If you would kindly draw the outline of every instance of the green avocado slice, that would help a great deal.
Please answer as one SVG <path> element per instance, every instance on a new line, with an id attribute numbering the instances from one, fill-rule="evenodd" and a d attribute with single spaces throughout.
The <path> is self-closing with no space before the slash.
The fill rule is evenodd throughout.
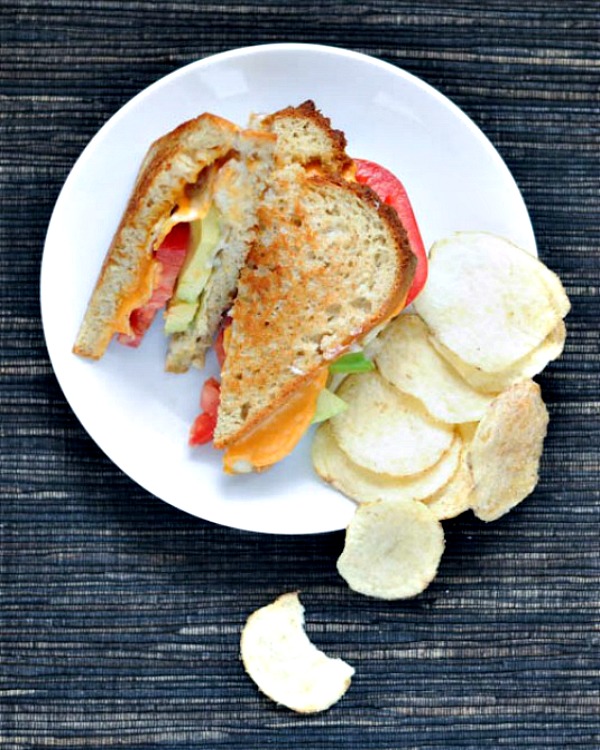
<path id="1" fill-rule="evenodd" d="M 179 277 L 175 293 L 169 305 L 165 319 L 165 331 L 168 335 L 186 330 L 195 315 L 201 295 L 212 272 L 213 262 L 221 233 L 219 212 L 213 204 L 204 219 L 192 222 L 191 229 L 191 245 L 193 249 L 187 257 Z"/>
<path id="2" fill-rule="evenodd" d="M 347 403 L 331 391 L 327 389 L 323 389 L 319 394 L 315 414 L 312 420 L 313 424 L 328 420 L 347 409 Z"/>

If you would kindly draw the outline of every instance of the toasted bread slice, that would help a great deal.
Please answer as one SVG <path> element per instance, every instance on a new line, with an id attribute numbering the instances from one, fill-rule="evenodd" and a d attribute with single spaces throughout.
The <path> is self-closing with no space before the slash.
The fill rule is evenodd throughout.
<path id="1" fill-rule="evenodd" d="M 276 161 L 281 168 L 291 164 L 297 164 L 313 170 L 342 175 L 353 169 L 353 161 L 346 153 L 346 139 L 343 131 L 332 129 L 330 120 L 319 111 L 310 99 L 296 107 L 290 106 L 272 114 L 261 117 L 256 116 L 250 120 L 252 126 L 277 135 Z"/>
<path id="2" fill-rule="evenodd" d="M 317 373 L 369 331 L 395 313 L 408 291 L 416 265 L 405 231 L 395 211 L 380 201 L 372 190 L 333 175 L 316 175 L 295 164 L 278 170 L 259 211 L 260 233 L 241 274 L 237 297 L 231 312 L 233 321 L 227 347 L 227 355 L 222 372 L 221 402 L 213 444 L 220 449 L 233 445 L 279 409 L 293 393 L 312 381 Z"/>
<path id="3" fill-rule="evenodd" d="M 211 168 L 217 169 L 244 154 L 244 158 L 258 164 L 263 157 L 266 143 L 271 148 L 271 138 L 261 134 L 243 131 L 231 122 L 207 113 L 181 125 L 152 144 L 141 167 L 125 211 L 109 249 L 93 292 L 73 349 L 76 354 L 96 359 L 102 356 L 115 333 L 131 334 L 129 321 L 132 310 L 143 306 L 151 297 L 158 271 L 153 252 L 175 220 L 172 214 L 186 202 L 186 188 L 196 184 L 205 170 Z M 216 325 L 214 311 L 207 326 Z M 242 252 L 238 244 L 238 255 Z"/>

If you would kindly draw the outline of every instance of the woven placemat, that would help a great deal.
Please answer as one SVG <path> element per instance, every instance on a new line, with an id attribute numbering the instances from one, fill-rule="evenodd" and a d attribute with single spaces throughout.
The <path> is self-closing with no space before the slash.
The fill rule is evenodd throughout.
<path id="1" fill-rule="evenodd" d="M 0 744 L 6 748 L 324 748 L 449 749 L 598 747 L 598 691 L 599 415 L 598 280 L 599 274 L 598 3 L 529 0 L 435 2 L 306 0 L 257 2 L 4 0 L 0 6 L 0 191 L 0 535 Z M 530 211 L 542 259 L 562 277 L 573 304 L 566 352 L 538 378 L 552 418 L 538 488 L 528 501 L 496 524 L 485 525 L 468 514 L 446 524 L 447 547 L 438 579 L 416 600 L 386 604 L 352 594 L 334 570 L 343 534 L 297 537 L 264 536 L 225 529 L 190 517 L 153 498 L 123 475 L 90 440 L 69 408 L 55 380 L 44 345 L 38 302 L 39 271 L 45 231 L 60 187 L 85 144 L 110 115 L 144 87 L 187 62 L 233 47 L 276 41 L 307 41 L 341 46 L 374 55 L 416 74 L 454 100 L 489 135 L 515 176 Z M 310 637 L 330 654 L 343 657 L 357 669 L 353 685 L 342 701 L 326 714 L 302 718 L 262 697 L 244 674 L 238 656 L 240 626 L 251 611 L 288 590 L 301 590 Z"/>

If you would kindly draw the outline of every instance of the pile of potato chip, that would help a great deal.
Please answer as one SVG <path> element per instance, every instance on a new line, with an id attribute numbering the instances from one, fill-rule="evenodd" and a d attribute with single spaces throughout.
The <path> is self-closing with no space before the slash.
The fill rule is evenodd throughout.
<path id="1" fill-rule="evenodd" d="M 338 562 L 338 570 L 354 591 L 389 599 L 413 596 L 425 589 L 435 575 L 445 545 L 440 522 L 470 509 L 483 521 L 497 520 L 532 492 L 538 480 L 538 468 L 549 418 L 538 385 L 530 379 L 562 353 L 566 335 L 563 319 L 571 308 L 559 278 L 535 257 L 506 240 L 487 233 L 467 232 L 456 234 L 435 244 L 430 253 L 428 284 L 414 303 L 415 312 L 400 315 L 386 327 L 371 347 L 376 370 L 346 377 L 336 392 L 347 404 L 347 409 L 319 428 L 313 446 L 313 463 L 319 476 L 360 504 L 347 532 L 344 551 Z"/>
<path id="2" fill-rule="evenodd" d="M 337 563 L 339 573 L 353 590 L 368 596 L 389 599 L 412 598 L 424 590 L 435 577 L 444 551 L 443 521 L 470 509 L 483 521 L 495 521 L 524 499 L 535 487 L 549 417 L 538 386 L 531 378 L 562 353 L 566 335 L 563 319 L 571 307 L 559 279 L 538 260 L 506 240 L 486 233 L 459 233 L 435 244 L 430 253 L 428 284 L 414 303 L 415 312 L 402 314 L 389 324 L 369 348 L 377 369 L 347 376 L 336 391 L 348 407 L 319 428 L 313 444 L 313 462 L 318 475 L 359 504 L 347 529 L 344 549 Z M 296 593 L 289 593 L 251 614 L 242 632 L 241 653 L 246 671 L 266 696 L 298 712 L 311 713 L 327 709 L 348 690 L 354 670 L 342 660 L 329 658 L 311 643 L 304 630 L 304 611 Z"/>

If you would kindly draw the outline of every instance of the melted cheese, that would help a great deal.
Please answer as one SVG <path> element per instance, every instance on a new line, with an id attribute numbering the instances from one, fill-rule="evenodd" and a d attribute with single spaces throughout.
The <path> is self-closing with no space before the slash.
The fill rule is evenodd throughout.
<path id="1" fill-rule="evenodd" d="M 208 167 L 208 176 L 195 185 L 186 185 L 178 199 L 175 211 L 163 221 L 153 247 L 157 249 L 174 226 L 180 223 L 190 223 L 194 221 L 204 219 L 208 213 L 212 201 L 215 171 Z"/>
<path id="2" fill-rule="evenodd" d="M 113 325 L 113 332 L 128 335 L 132 334 L 130 322 L 131 313 L 136 309 L 143 307 L 150 299 L 156 284 L 157 278 L 160 272 L 161 264 L 152 257 L 146 260 L 140 272 L 140 278 L 134 290 L 125 296 L 120 303 L 118 312 Z"/>
<path id="3" fill-rule="evenodd" d="M 231 474 L 264 469 L 276 463 L 287 456 L 300 440 L 310 425 L 316 410 L 317 399 L 327 380 L 329 368 L 323 368 L 312 379 L 296 392 L 275 413 L 255 427 L 251 432 L 229 447 L 224 453 L 224 470 Z"/>
<path id="4" fill-rule="evenodd" d="M 153 244 L 153 251 L 157 249 L 173 228 L 180 223 L 189 223 L 206 218 L 211 205 L 216 183 L 217 170 L 212 166 L 205 169 L 197 183 L 186 185 L 178 198 L 175 209 L 162 223 Z M 144 306 L 151 298 L 161 270 L 161 265 L 152 255 L 142 261 L 137 282 L 135 288 L 124 296 L 112 327 L 114 333 L 131 334 L 130 316 L 133 311 Z"/>

